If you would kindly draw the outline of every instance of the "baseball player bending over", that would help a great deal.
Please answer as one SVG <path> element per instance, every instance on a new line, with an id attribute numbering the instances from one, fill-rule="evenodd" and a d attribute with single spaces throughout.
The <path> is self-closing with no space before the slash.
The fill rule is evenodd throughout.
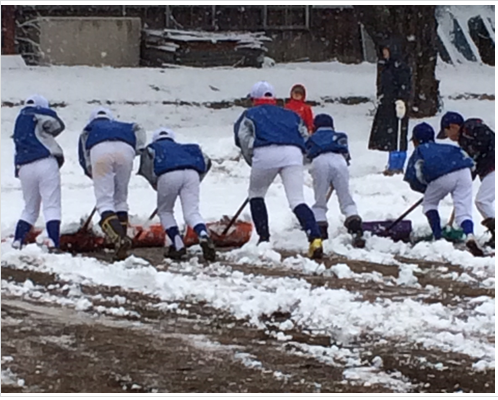
<path id="1" fill-rule="evenodd" d="M 25 206 L 16 227 L 14 240 L 11 246 L 17 249 L 21 248 L 27 235 L 38 218 L 42 203 L 47 232 L 49 239 L 44 243 L 51 251 L 59 248 L 61 213 L 61 182 L 59 169 L 64 163 L 63 151 L 54 138 L 58 136 L 65 128 L 64 124 L 55 111 L 50 109 L 48 101 L 40 95 L 34 95 L 25 100 L 25 106 L 20 112 L 15 123 L 13 138 L 15 145 L 15 174 L 20 180 Z"/>
<path id="2" fill-rule="evenodd" d="M 348 147 L 347 134 L 334 131 L 333 118 L 327 114 L 318 114 L 314 119 L 315 132 L 306 142 L 307 157 L 312 160 L 310 172 L 312 176 L 315 196 L 315 203 L 312 208 L 320 230 L 323 240 L 328 239 L 328 224 L 326 215 L 328 210 L 327 204 L 332 188 L 336 190 L 341 212 L 346 218 L 344 225 L 353 236 L 353 247 L 365 247 L 365 242 L 363 238 L 362 221 L 358 213 L 356 204 L 351 195 L 349 188 L 349 175 L 348 166 L 350 158 Z"/>
<path id="3" fill-rule="evenodd" d="M 93 180 L 97 209 L 101 217 L 100 225 L 103 231 L 115 247 L 115 260 L 121 260 L 125 258 L 132 243 L 131 239 L 126 235 L 128 223 L 128 187 L 132 170 L 134 158 L 144 146 L 146 138 L 145 131 L 136 124 L 121 122 L 114 119 L 110 110 L 100 107 L 92 112 L 89 122 L 80 135 L 79 144 L 79 161 L 86 174 Z"/>
<path id="4" fill-rule="evenodd" d="M 453 112 L 448 112 L 441 118 L 441 130 L 438 135 L 438 138 L 448 138 L 453 141 L 458 142 L 461 148 L 470 155 L 476 164 L 476 169 L 473 175 L 473 180 L 477 175 L 481 179 L 481 184 L 477 193 L 475 201 L 476 206 L 483 218 L 481 224 L 490 230 L 491 234 L 491 239 L 485 244 L 493 248 L 495 247 L 495 133 L 478 118 L 472 118 L 465 121 L 460 114 Z"/>
<path id="5" fill-rule="evenodd" d="M 434 142 L 435 133 L 432 127 L 425 122 L 414 126 L 412 140 L 416 148 L 409 160 L 404 180 L 408 182 L 413 190 L 424 193 L 423 204 L 423 211 L 429 221 L 435 241 L 441 239 L 442 235 L 441 221 L 438 211 L 439 202 L 448 194 L 452 196 L 455 209 L 455 217 L 457 224 L 461 226 L 466 237 L 466 245 L 473 255 L 478 256 L 485 255 L 473 236 L 472 205 L 472 181 L 471 170 L 474 166 L 473 160 L 461 149 L 453 145 L 439 144 Z"/>
<path id="6" fill-rule="evenodd" d="M 323 258 L 323 250 L 320 232 L 313 213 L 304 200 L 303 185 L 303 154 L 305 150 L 305 140 L 308 136 L 307 129 L 302 120 L 296 113 L 277 106 L 273 88 L 268 82 L 260 81 L 253 86 L 250 95 L 254 106 L 243 113 L 234 125 L 235 143 L 241 150 L 246 161 L 251 167 L 249 194 L 251 214 L 259 239 L 259 243 L 269 241 L 270 236 L 268 224 L 268 214 L 264 199 L 269 187 L 277 175 L 281 177 L 290 207 L 298 219 L 309 240 L 309 257 L 315 259 Z"/>
<path id="7" fill-rule="evenodd" d="M 200 183 L 211 167 L 211 160 L 203 153 L 197 144 L 182 144 L 175 142 L 175 133 L 167 128 L 161 128 L 153 133 L 153 140 L 141 154 L 140 174 L 144 176 L 157 192 L 157 198 L 158 214 L 166 234 L 168 245 L 165 252 L 165 257 L 178 260 L 185 258 L 186 254 L 186 248 L 180 235 L 177 223 L 174 216 L 174 206 L 177 198 L 180 197 L 185 223 L 192 227 L 199 239 L 205 261 L 215 261 L 216 255 L 214 243 L 208 234 L 208 230 L 199 211 L 199 201 Z"/>

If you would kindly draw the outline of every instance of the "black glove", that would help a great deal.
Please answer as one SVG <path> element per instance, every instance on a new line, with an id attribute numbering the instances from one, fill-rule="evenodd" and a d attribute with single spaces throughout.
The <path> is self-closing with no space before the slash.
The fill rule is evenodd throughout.
<path id="1" fill-rule="evenodd" d="M 59 167 L 60 169 L 63 165 L 65 161 L 64 157 L 61 153 L 61 155 L 56 155 L 55 157 L 57 161 Z"/>

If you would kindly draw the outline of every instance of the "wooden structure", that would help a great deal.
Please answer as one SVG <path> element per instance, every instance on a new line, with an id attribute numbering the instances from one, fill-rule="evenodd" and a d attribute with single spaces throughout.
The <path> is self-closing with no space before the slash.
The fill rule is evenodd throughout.
<path id="1" fill-rule="evenodd" d="M 15 6 L 2 6 L 2 54 L 17 52 L 25 55 L 31 52 L 29 35 L 25 33 L 33 19 L 41 16 L 60 17 L 139 17 L 144 28 L 152 30 L 174 29 L 179 30 L 197 30 L 211 32 L 263 32 L 273 40 L 266 44 L 268 56 L 280 63 L 301 60 L 320 61 L 335 60 L 344 63 L 374 62 L 376 58 L 370 39 L 357 17 L 356 6 L 312 5 L 134 5 L 127 6 L 109 5 L 19 5 Z M 473 61 L 494 65 L 494 6 L 437 6 L 439 53 L 444 61 L 454 63 Z M 469 20 L 458 13 L 458 8 L 470 7 L 475 15 Z"/>
<path id="2" fill-rule="evenodd" d="M 15 43 L 15 15 L 16 11 L 15 6 L 6 6 L 2 5 L 1 8 L 2 43 L 1 54 L 4 55 L 11 55 L 16 54 Z"/>
<path id="3" fill-rule="evenodd" d="M 230 65 L 236 67 L 261 67 L 264 61 L 264 56 L 267 50 L 264 43 L 272 41 L 262 33 L 241 33 L 229 32 L 223 33 L 217 32 L 172 30 L 168 29 L 162 30 L 155 30 L 145 29 L 143 33 L 142 61 L 145 66 L 159 67 L 166 63 L 171 63 L 199 67 L 213 67 Z"/>
<path id="4" fill-rule="evenodd" d="M 154 30 L 174 29 L 181 30 L 199 30 L 218 33 L 231 31 L 242 32 L 263 32 L 273 40 L 266 44 L 268 56 L 279 62 L 286 62 L 307 59 L 314 61 L 336 60 L 346 63 L 358 63 L 363 61 L 362 36 L 352 6 L 329 6 L 325 8 L 316 6 L 265 6 L 261 5 L 239 6 L 220 5 L 210 6 L 197 5 L 159 6 L 113 6 L 61 5 L 55 6 L 37 5 L 35 6 L 16 6 L 16 18 L 21 25 L 40 16 L 62 17 L 66 16 L 81 17 L 113 16 L 140 17 L 144 28 Z M 21 53 L 29 52 L 24 43 L 19 43 Z"/>

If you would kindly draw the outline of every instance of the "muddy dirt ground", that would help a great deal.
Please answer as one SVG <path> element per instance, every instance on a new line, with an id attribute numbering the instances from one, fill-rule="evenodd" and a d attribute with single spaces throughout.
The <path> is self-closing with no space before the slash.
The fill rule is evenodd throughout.
<path id="1" fill-rule="evenodd" d="M 2 392 L 90 392 L 113 393 L 162 392 L 330 392 L 368 393 L 399 390 L 384 384 L 365 385 L 344 378 L 344 367 L 328 365 L 315 358 L 304 357 L 299 352 L 300 345 L 331 346 L 333 339 L 313 332 L 290 330 L 284 333 L 293 339 L 283 342 L 272 335 L 272 324 L 285 320 L 288 315 L 266 315 L 266 329 L 259 329 L 201 303 L 185 303 L 180 305 L 189 311 L 185 316 L 160 305 L 159 299 L 138 292 L 126 291 L 118 287 L 80 285 L 83 296 L 103 295 L 102 306 L 114 295 L 127 299 L 122 305 L 129 313 L 123 317 L 107 316 L 90 311 L 78 311 L 73 308 L 43 303 L 2 292 L 2 348 Z M 471 365 L 477 361 L 460 353 L 448 353 L 383 341 L 367 336 L 352 345 L 368 365 L 377 355 L 383 359 L 381 371 L 390 374 L 400 373 L 409 384 L 411 392 L 495 392 L 495 370 L 477 371 Z M 409 297 L 425 302 L 457 303 L 461 297 L 494 296 L 494 291 L 445 278 L 439 270 L 458 271 L 459 266 L 414 260 L 399 260 L 417 264 L 421 272 L 415 273 L 422 288 L 394 287 L 377 282 L 367 282 L 244 265 L 226 264 L 246 274 L 273 276 L 293 276 L 307 281 L 313 285 L 344 289 L 360 293 L 366 301 L 373 301 L 378 295 L 401 300 Z M 64 297 L 64 283 L 55 275 L 14 268 L 2 262 L 2 281 L 22 283 L 28 279 L 54 296 Z M 339 263 L 346 263 L 354 273 L 377 271 L 385 277 L 397 277 L 398 269 L 394 266 L 348 260 L 337 255 L 324 261 L 327 267 Z M 148 260 L 161 271 L 172 267 L 163 261 L 161 249 L 135 249 L 134 254 Z M 88 254 L 104 261 L 109 261 L 109 253 Z M 429 284 L 440 289 L 437 295 L 425 289 Z M 19 379 L 4 379 L 4 371 Z M 494 337 L 482 337 L 486 340 L 494 343 Z M 419 359 L 424 359 L 428 362 L 421 366 Z"/>

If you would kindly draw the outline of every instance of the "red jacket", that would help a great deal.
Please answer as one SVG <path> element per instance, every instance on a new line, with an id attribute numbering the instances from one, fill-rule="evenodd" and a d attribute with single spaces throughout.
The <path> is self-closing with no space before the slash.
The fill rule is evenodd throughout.
<path id="1" fill-rule="evenodd" d="M 291 90 L 291 99 L 285 104 L 285 108 L 293 111 L 299 115 L 303 120 L 309 131 L 311 134 L 313 131 L 313 113 L 311 107 L 305 103 L 306 95 L 306 91 L 303 85 L 298 85 L 293 86 Z M 292 99 L 292 91 L 299 86 L 303 89 L 304 93 L 303 99 L 298 101 L 299 100 Z"/>

